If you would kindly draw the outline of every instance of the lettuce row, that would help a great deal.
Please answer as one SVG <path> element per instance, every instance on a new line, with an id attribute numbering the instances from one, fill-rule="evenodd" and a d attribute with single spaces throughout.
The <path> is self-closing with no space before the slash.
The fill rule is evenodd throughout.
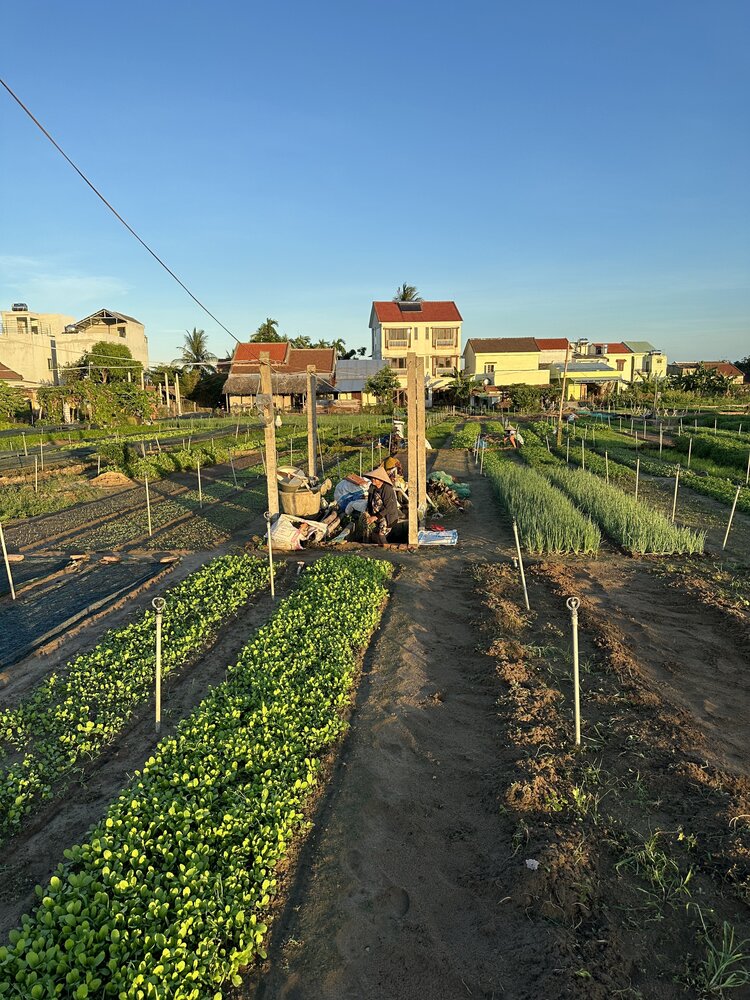
<path id="1" fill-rule="evenodd" d="M 268 906 L 276 890 L 276 866 L 304 818 L 304 802 L 320 775 L 320 755 L 346 728 L 342 708 L 349 699 L 360 653 L 380 620 L 391 564 L 368 559 L 326 556 L 306 571 L 297 589 L 249 642 L 227 677 L 157 750 L 84 843 L 65 852 L 67 858 L 45 888 L 38 887 L 39 903 L 0 950 L 0 994 L 3 998 L 116 997 L 122 1000 L 222 998 L 221 985 L 257 956 L 265 957 Z"/>
<path id="2" fill-rule="evenodd" d="M 147 611 L 126 627 L 108 632 L 94 649 L 75 658 L 64 672 L 51 674 L 15 707 L 0 711 L 0 750 L 6 761 L 0 768 L 0 837 L 14 832 L 39 799 L 52 796 L 54 782 L 76 766 L 99 755 L 105 745 L 118 735 L 137 709 L 153 693 L 155 670 L 154 612 Z M 269 584 L 267 561 L 245 555 L 229 555 L 215 559 L 165 593 L 166 604 L 163 615 L 162 674 L 167 676 L 194 656 L 217 634 L 219 626 L 254 594 Z"/>

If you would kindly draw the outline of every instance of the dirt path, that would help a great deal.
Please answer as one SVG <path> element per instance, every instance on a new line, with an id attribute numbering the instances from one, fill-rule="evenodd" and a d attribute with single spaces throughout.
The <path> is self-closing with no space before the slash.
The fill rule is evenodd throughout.
<path id="1" fill-rule="evenodd" d="M 477 649 L 481 640 L 475 621 L 479 612 L 469 565 L 473 559 L 497 559 L 512 540 L 496 511 L 488 483 L 470 473 L 464 453 L 442 452 L 434 466 L 471 480 L 476 506 L 459 523 L 459 548 L 405 557 L 390 611 L 369 655 L 351 730 L 317 820 L 315 834 L 306 846 L 273 940 L 268 974 L 248 980 L 239 995 L 257 1000 L 328 1000 L 397 997 L 403 999 L 552 995 L 544 986 L 555 974 L 542 955 L 554 953 L 554 929 L 530 934 L 518 894 L 512 891 L 524 861 L 514 856 L 514 823 L 501 812 L 503 748 L 496 703 L 498 690 L 492 661 Z M 519 978 L 519 967 L 536 970 Z M 534 987 L 514 987 L 520 978 Z"/>

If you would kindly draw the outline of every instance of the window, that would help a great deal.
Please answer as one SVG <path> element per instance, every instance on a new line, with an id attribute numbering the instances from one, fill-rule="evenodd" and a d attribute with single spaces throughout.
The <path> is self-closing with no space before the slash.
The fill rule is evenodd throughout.
<path id="1" fill-rule="evenodd" d="M 489 374 L 494 373 L 495 369 L 495 363 L 488 363 L 484 365 L 484 373 Z"/>
<path id="2" fill-rule="evenodd" d="M 410 347 L 411 341 L 411 328 L 399 329 L 387 328 L 384 330 L 385 338 L 385 345 L 386 349 L 391 349 L 406 348 Z"/>
<path id="3" fill-rule="evenodd" d="M 621 359 L 617 360 L 617 367 L 618 371 L 623 371 L 625 366 L 625 361 L 624 359 Z"/>
<path id="4" fill-rule="evenodd" d="M 17 326 L 18 332 L 26 333 L 28 328 L 26 323 L 28 322 L 26 317 L 17 317 Z"/>
<path id="5" fill-rule="evenodd" d="M 125 327 L 118 327 L 117 330 L 118 334 L 120 338 L 125 339 L 126 337 L 126 331 Z"/>
<path id="6" fill-rule="evenodd" d="M 431 328 L 432 338 L 432 343 L 434 348 L 451 348 L 457 346 L 458 328 L 436 328 Z"/>
<path id="7" fill-rule="evenodd" d="M 49 370 L 53 370 L 53 367 L 52 358 L 48 358 L 47 361 Z"/>
<path id="8" fill-rule="evenodd" d="M 399 357 L 387 359 L 388 363 L 391 368 L 398 369 L 403 369 L 405 370 L 407 366 L 407 362 L 405 357 Z"/>
<path id="9" fill-rule="evenodd" d="M 596 356 L 601 356 L 605 353 L 601 345 L 597 345 L 595 349 L 595 352 Z"/>

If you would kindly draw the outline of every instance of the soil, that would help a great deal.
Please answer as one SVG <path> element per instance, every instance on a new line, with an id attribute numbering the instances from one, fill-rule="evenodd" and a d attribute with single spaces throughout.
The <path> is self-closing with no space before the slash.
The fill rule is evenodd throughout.
<path id="1" fill-rule="evenodd" d="M 265 967 L 249 973 L 236 995 L 244 1000 L 367 1000 L 371 998 L 582 998 L 698 996 L 706 945 L 693 899 L 714 941 L 725 919 L 737 926 L 738 940 L 748 935 L 748 752 L 742 741 L 749 713 L 747 659 L 738 643 L 749 623 L 741 612 L 655 563 L 606 551 L 596 560 L 528 561 L 532 614 L 523 611 L 506 520 L 463 452 L 440 452 L 435 465 L 471 482 L 475 507 L 459 521 L 459 548 L 392 557 L 402 565 L 383 624 L 368 654 L 350 728 L 296 864 L 289 869 Z M 585 693 L 583 757 L 571 747 L 570 619 L 563 600 L 572 593 L 581 597 L 581 651 Z M 662 898 L 646 877 L 638 847 L 652 842 L 678 873 Z"/>
<path id="2" fill-rule="evenodd" d="M 242 1000 L 455 1000 L 459 998 L 672 998 L 706 995 L 707 934 L 719 941 L 724 920 L 736 927 L 737 943 L 750 937 L 750 756 L 744 738 L 750 713 L 747 674 L 748 610 L 713 560 L 632 560 L 605 547 L 599 558 L 527 560 L 531 614 L 523 609 L 509 524 L 466 452 L 442 450 L 433 465 L 471 483 L 474 506 L 454 521 L 460 538 L 457 548 L 370 553 L 395 561 L 400 569 L 383 622 L 366 655 L 348 735 L 327 764 L 331 778 L 316 800 L 310 833 L 283 869 L 267 962 L 226 994 Z M 149 705 L 131 731 L 43 810 L 4 853 L 0 923 L 6 931 L 29 904 L 31 885 L 48 877 L 68 845 L 79 840 L 154 747 Z M 186 714 L 232 662 L 251 629 L 273 610 L 268 596 L 240 615 L 211 651 L 170 683 L 168 725 Z M 579 596 L 583 701 L 582 750 L 573 748 L 570 625 L 565 598 Z M 5 689 L 13 696 L 23 687 L 19 676 Z M 747 984 L 731 992 L 740 1000 L 750 997 Z M 37 668 L 50 670 L 58 651 Z M 185 560 L 168 580 L 189 570 Z"/>

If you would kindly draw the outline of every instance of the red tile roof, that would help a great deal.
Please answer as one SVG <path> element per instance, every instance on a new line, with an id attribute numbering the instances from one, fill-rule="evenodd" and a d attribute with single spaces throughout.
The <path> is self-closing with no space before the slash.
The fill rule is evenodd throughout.
<path id="1" fill-rule="evenodd" d="M 518 353 L 539 353 L 539 348 L 535 339 L 531 337 L 521 337 L 517 338 L 509 337 L 507 338 L 472 338 L 468 340 L 466 346 L 471 346 L 475 354 Z"/>
<path id="2" fill-rule="evenodd" d="M 0 362 L 0 380 L 23 380 L 23 377 L 18 373 L 12 370 Z"/>
<path id="3" fill-rule="evenodd" d="M 232 362 L 249 362 L 257 365 L 260 361 L 260 354 L 267 352 L 270 356 L 271 363 L 284 363 L 290 345 L 286 342 L 254 343 L 241 343 L 237 345 Z"/>
<path id="4" fill-rule="evenodd" d="M 373 308 L 378 319 L 382 323 L 429 323 L 462 322 L 462 317 L 454 301 L 424 301 L 420 303 L 408 303 L 409 306 L 419 306 L 419 309 L 413 308 L 402 310 L 399 303 L 391 301 L 373 301 Z"/>
<path id="5" fill-rule="evenodd" d="M 333 373 L 336 365 L 336 354 L 334 348 L 318 349 L 314 348 L 310 349 L 290 348 L 289 356 L 286 365 L 283 370 L 293 373 L 306 371 L 307 366 L 314 366 L 317 372 L 326 373 Z"/>
<path id="6" fill-rule="evenodd" d="M 623 343 L 602 342 L 600 343 L 595 343 L 591 346 L 596 347 L 606 348 L 605 354 L 627 354 L 634 353 Z"/>
<path id="7" fill-rule="evenodd" d="M 570 342 L 565 338 L 534 338 L 540 350 L 558 350 L 567 351 Z"/>
<path id="8" fill-rule="evenodd" d="M 737 377 L 739 376 L 744 378 L 744 373 L 732 363 L 726 362 L 704 362 L 705 367 L 716 371 L 725 376 Z"/>
<path id="9" fill-rule="evenodd" d="M 272 372 L 280 375 L 305 372 L 308 365 L 315 366 L 317 372 L 330 374 L 334 372 L 336 359 L 335 348 L 317 349 L 295 348 L 286 343 L 272 343 L 268 344 L 244 343 L 237 346 L 230 370 L 231 375 L 245 375 L 258 374 L 260 370 L 260 354 L 268 350 Z"/>

